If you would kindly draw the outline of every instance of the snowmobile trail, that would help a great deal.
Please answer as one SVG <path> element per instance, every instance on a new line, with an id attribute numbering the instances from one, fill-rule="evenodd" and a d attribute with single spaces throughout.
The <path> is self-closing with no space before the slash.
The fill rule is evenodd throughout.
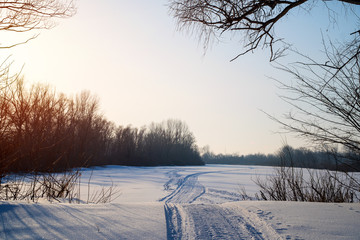
<path id="1" fill-rule="evenodd" d="M 174 170 L 167 173 L 169 179 L 164 185 L 164 191 L 171 191 L 168 195 L 164 197 L 159 200 L 160 202 L 171 203 L 222 203 L 232 201 L 237 201 L 241 200 L 241 196 L 237 193 L 224 190 L 219 190 L 211 188 L 207 188 L 201 184 L 198 178 L 201 176 L 208 174 L 219 173 L 215 171 L 209 172 L 201 172 L 189 174 L 184 176 L 179 174 L 179 171 Z"/>
<path id="2" fill-rule="evenodd" d="M 247 210 L 237 206 L 222 204 L 209 204 L 205 205 L 201 204 L 181 204 L 165 203 L 165 211 L 167 227 L 167 240 L 192 239 L 220 239 L 224 240 L 231 239 L 253 239 L 257 240 L 268 239 L 282 239 L 280 235 L 268 224 L 257 216 Z"/>
<path id="3" fill-rule="evenodd" d="M 168 195 L 158 201 L 163 201 L 166 203 L 191 203 L 195 201 L 202 195 L 205 193 L 205 188 L 198 180 L 198 176 L 207 173 L 207 172 L 198 173 L 190 174 L 184 177 L 182 177 L 175 171 L 169 173 L 170 180 L 164 184 L 164 188 L 167 189 L 173 190 L 169 195 Z M 176 188 L 174 189 L 170 186 L 176 185 Z"/>
<path id="4" fill-rule="evenodd" d="M 211 202 L 212 198 L 222 202 L 231 202 L 239 200 L 239 195 L 224 190 L 208 189 L 201 184 L 198 179 L 200 175 L 215 173 L 213 172 L 206 172 L 194 173 L 183 176 L 177 170 L 168 172 L 169 179 L 164 185 L 164 189 L 172 192 L 158 201 L 165 202 L 164 209 L 166 222 L 167 236 L 167 240 L 193 239 L 253 239 L 257 240 L 268 239 L 281 239 L 280 235 L 269 225 L 255 214 L 245 209 L 233 204 L 202 204 Z"/>

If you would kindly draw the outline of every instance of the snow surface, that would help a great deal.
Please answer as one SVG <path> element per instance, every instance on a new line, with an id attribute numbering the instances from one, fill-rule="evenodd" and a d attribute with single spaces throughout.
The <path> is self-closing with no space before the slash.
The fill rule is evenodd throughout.
<path id="1" fill-rule="evenodd" d="M 18 202 L 0 202 L 0 239 L 331 239 L 360 239 L 360 203 L 313 203 L 289 202 L 241 201 L 240 188 L 244 186 L 250 195 L 259 190 L 252 180 L 263 177 L 274 172 L 272 167 L 246 166 L 207 165 L 192 167 L 132 167 L 110 166 L 83 170 L 81 182 L 81 199 L 85 201 L 94 192 L 108 186 L 117 186 L 122 194 L 107 204 L 34 203 Z M 91 184 L 87 185 L 91 176 Z"/>

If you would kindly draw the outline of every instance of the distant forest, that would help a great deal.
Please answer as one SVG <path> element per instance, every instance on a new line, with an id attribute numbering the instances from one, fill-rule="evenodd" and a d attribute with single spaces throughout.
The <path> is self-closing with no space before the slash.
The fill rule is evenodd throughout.
<path id="1" fill-rule="evenodd" d="M 77 167 L 84 167 L 106 165 L 152 166 L 165 165 L 203 165 L 194 137 L 184 122 L 177 120 L 170 120 L 159 123 L 154 123 L 140 129 L 129 126 L 118 126 L 107 120 L 99 113 L 98 100 L 87 92 L 83 92 L 75 97 L 68 97 L 63 94 L 58 94 L 47 86 L 35 85 L 28 89 L 24 85 L 23 81 L 16 81 L 0 87 L 0 175 L 11 172 L 46 172 L 61 171 Z"/>
<path id="2" fill-rule="evenodd" d="M 314 151 L 304 148 L 295 149 L 290 146 L 286 145 L 277 152 L 278 153 L 265 155 L 260 153 L 256 154 L 243 155 L 231 154 L 226 155 L 220 154 L 214 154 L 207 150 L 202 155 L 203 161 L 207 164 L 219 164 L 242 165 L 279 166 L 283 166 L 305 168 L 323 169 L 347 171 L 360 171 L 360 156 L 357 155 L 350 152 L 338 152 L 333 149 L 328 151 Z"/>
<path id="3" fill-rule="evenodd" d="M 154 123 L 141 128 L 117 126 L 99 113 L 98 99 L 86 92 L 70 97 L 57 93 L 48 86 L 35 85 L 30 88 L 26 88 L 23 81 L 17 80 L 0 88 L 0 176 L 12 172 L 56 172 L 78 167 L 85 167 L 107 165 L 146 166 L 183 165 L 226 164 L 277 166 L 284 166 L 359 171 L 359 155 L 348 153 L 334 154 L 327 152 L 317 152 L 304 149 L 294 149 L 287 145 L 274 154 L 229 155 L 214 154 L 209 151 L 205 151 L 200 155 L 195 138 L 185 123 L 179 120 L 169 120 L 159 123 Z"/>

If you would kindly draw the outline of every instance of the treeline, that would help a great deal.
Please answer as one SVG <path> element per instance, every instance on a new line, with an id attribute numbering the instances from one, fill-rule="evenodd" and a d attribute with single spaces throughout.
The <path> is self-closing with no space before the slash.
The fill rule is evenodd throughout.
<path id="1" fill-rule="evenodd" d="M 48 86 L 36 85 L 26 89 L 23 81 L 19 80 L 0 87 L 0 175 L 8 172 L 53 171 L 60 171 L 76 167 L 113 164 L 139 166 L 172 165 L 199 165 L 203 164 L 193 135 L 189 130 L 186 124 L 177 120 L 170 120 L 139 129 L 128 126 L 128 127 L 117 126 L 103 117 L 99 112 L 98 100 L 87 92 L 83 92 L 75 97 L 68 97 L 63 94 L 58 94 Z"/>
<path id="2" fill-rule="evenodd" d="M 286 145 L 276 153 L 267 155 L 258 153 L 258 154 L 241 155 L 231 154 L 227 155 L 219 154 L 215 154 L 207 150 L 202 154 L 203 161 L 207 164 L 219 164 L 244 165 L 278 166 L 303 168 L 324 169 L 346 171 L 360 171 L 360 156 L 346 151 L 338 152 L 333 150 L 329 151 L 314 151 L 304 148 L 295 149 L 290 146 Z"/>

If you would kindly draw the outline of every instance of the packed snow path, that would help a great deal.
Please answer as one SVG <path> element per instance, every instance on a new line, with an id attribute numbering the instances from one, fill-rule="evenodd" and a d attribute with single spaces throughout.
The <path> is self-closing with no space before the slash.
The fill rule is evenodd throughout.
<path id="1" fill-rule="evenodd" d="M 199 176 L 214 173 L 219 173 L 215 171 L 211 172 L 206 172 L 194 173 L 183 176 L 179 174 L 179 170 L 175 170 L 168 173 L 169 180 L 164 184 L 164 190 L 171 192 L 169 194 L 158 201 L 163 201 L 166 203 L 222 203 L 232 201 L 237 201 L 241 200 L 241 196 L 237 193 L 231 192 L 224 190 L 209 188 L 204 187 L 198 180 Z"/>
<path id="2" fill-rule="evenodd" d="M 177 169 L 168 173 L 169 180 L 164 185 L 164 189 L 172 192 L 160 200 L 165 202 L 165 214 L 167 229 L 167 236 L 168 240 L 192 239 L 256 239 L 281 239 L 274 229 L 269 226 L 254 214 L 252 214 L 248 211 L 240 208 L 234 209 L 218 204 L 196 204 L 196 202 L 210 202 L 210 199 L 215 199 L 219 202 L 235 201 L 240 200 L 240 196 L 234 193 L 223 190 L 209 189 L 205 188 L 198 180 L 198 176 L 216 172 L 206 172 L 194 173 L 182 176 Z"/>
<path id="3" fill-rule="evenodd" d="M 258 240 L 267 239 L 282 239 L 280 235 L 269 225 L 258 217 L 257 215 L 237 206 L 232 206 L 209 204 L 175 204 L 165 203 L 165 211 L 167 227 L 167 240 L 194 239 L 220 239 L 224 240 L 243 239 L 254 239 Z"/>
<path id="4" fill-rule="evenodd" d="M 170 180 L 164 184 L 164 189 L 166 190 L 168 189 L 173 190 L 169 195 L 159 200 L 161 201 L 179 203 L 193 203 L 198 198 L 205 193 L 205 187 L 199 183 L 198 178 L 199 175 L 206 174 L 206 172 L 202 173 L 196 173 L 192 174 L 182 177 L 178 174 L 178 171 L 171 171 L 169 174 Z M 177 186 L 173 189 L 173 185 Z"/>

